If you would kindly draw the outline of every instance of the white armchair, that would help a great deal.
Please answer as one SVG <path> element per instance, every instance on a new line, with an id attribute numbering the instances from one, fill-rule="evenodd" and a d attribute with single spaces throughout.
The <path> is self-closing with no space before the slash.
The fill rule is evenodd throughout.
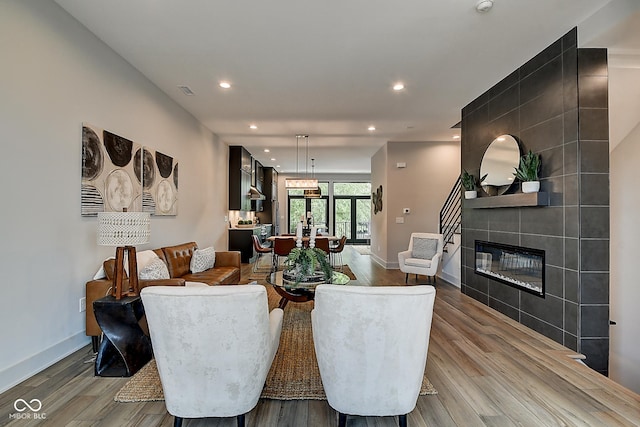
<path id="1" fill-rule="evenodd" d="M 141 293 L 149 328 L 152 344 L 168 412 L 175 417 L 174 426 L 181 426 L 183 418 L 226 417 L 236 416 L 239 427 L 244 426 L 244 415 L 256 406 L 279 344 L 284 311 L 276 308 L 269 313 L 266 289 L 259 285 L 226 285 L 228 286 L 184 287 L 157 286 L 144 288 Z"/>
<path id="2" fill-rule="evenodd" d="M 406 274 L 405 279 L 405 283 L 407 283 L 409 274 L 415 274 L 417 279 L 417 275 L 425 275 L 428 277 L 433 277 L 433 282 L 435 285 L 436 276 L 443 251 L 443 235 L 432 233 L 420 233 L 416 232 L 411 234 L 408 250 L 398 253 L 398 258 L 400 270 Z"/>
<path id="3" fill-rule="evenodd" d="M 311 314 L 315 349 L 322 381 L 329 405 L 339 413 L 339 427 L 346 426 L 346 415 L 371 416 L 399 416 L 399 426 L 406 427 L 407 419 L 406 415 L 415 408 L 425 369 L 436 289 L 430 285 L 408 287 L 402 286 L 374 286 L 368 287 L 336 285 L 318 285 L 315 294 L 315 307 Z"/>

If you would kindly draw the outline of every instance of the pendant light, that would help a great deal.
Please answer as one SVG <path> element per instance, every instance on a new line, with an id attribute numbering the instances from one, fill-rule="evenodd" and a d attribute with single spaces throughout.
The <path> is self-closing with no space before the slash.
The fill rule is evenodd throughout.
<path id="1" fill-rule="evenodd" d="M 285 189 L 294 189 L 313 190 L 318 188 L 318 181 L 315 179 L 311 179 L 306 176 L 307 175 L 306 164 L 305 167 L 305 177 L 303 178 L 299 177 L 298 169 L 299 147 L 299 143 L 301 138 L 305 138 L 307 156 L 306 157 L 308 162 L 308 147 L 309 135 L 296 135 L 296 172 L 297 178 L 289 178 L 285 179 Z"/>
<path id="2" fill-rule="evenodd" d="M 320 198 L 322 195 L 319 185 L 316 189 L 304 190 L 304 197 L 307 198 Z M 311 160 L 312 175 L 312 179 L 315 179 L 315 171 L 314 173 L 315 165 L 315 160 L 313 157 Z"/>

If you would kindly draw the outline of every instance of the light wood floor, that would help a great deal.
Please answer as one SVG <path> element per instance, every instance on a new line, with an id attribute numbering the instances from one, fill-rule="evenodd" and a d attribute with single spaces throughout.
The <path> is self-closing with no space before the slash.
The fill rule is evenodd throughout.
<path id="1" fill-rule="evenodd" d="M 620 386 L 569 357 L 574 353 L 461 294 L 458 289 L 439 281 L 426 372 L 440 394 L 420 397 L 416 408 L 408 417 L 409 427 L 437 426 L 640 426 L 640 396 Z M 88 346 L 0 396 L 0 425 L 94 426 L 172 426 L 173 418 L 167 414 L 163 402 L 145 403 L 115 403 L 112 397 L 128 379 L 94 378 L 92 363 L 85 363 L 93 356 Z M 262 400 L 247 416 L 247 426 L 272 427 L 337 426 L 336 413 L 323 401 L 284 401 Z M 369 257 L 347 247 L 343 256 L 361 283 L 404 285 L 404 275 L 397 270 L 386 270 L 371 262 Z M 15 412 L 13 402 L 20 398 L 28 400 L 35 398 L 42 400 L 42 413 L 46 414 L 45 421 L 11 420 L 8 415 Z M 347 423 L 349 427 L 397 426 L 397 420 L 392 417 L 350 417 Z M 235 426 L 235 419 L 210 418 L 199 420 L 185 420 L 184 426 Z M 244 266 L 243 277 L 250 276 L 249 266 Z"/>

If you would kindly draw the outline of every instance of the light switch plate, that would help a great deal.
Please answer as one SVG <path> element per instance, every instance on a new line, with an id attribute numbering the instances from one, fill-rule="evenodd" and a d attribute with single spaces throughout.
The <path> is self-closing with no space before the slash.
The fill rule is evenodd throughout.
<path id="1" fill-rule="evenodd" d="M 402 224 L 406 221 L 404 221 L 404 217 L 396 217 L 396 223 L 398 224 Z"/>

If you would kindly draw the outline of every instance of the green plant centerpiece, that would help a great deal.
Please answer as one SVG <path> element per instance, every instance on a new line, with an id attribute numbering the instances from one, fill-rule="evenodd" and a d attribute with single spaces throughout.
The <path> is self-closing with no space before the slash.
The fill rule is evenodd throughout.
<path id="1" fill-rule="evenodd" d="M 330 283 L 333 272 L 326 253 L 322 250 L 318 248 L 305 247 L 307 248 L 296 248 L 292 249 L 285 261 L 286 268 L 283 273 L 283 279 L 290 284 L 299 287 L 313 287 L 320 283 Z"/>
<path id="2" fill-rule="evenodd" d="M 527 154 L 521 156 L 520 160 L 519 165 L 515 170 L 514 175 L 520 180 L 524 182 L 539 181 L 539 176 L 538 176 L 541 164 L 539 154 L 534 153 L 530 150 Z"/>

